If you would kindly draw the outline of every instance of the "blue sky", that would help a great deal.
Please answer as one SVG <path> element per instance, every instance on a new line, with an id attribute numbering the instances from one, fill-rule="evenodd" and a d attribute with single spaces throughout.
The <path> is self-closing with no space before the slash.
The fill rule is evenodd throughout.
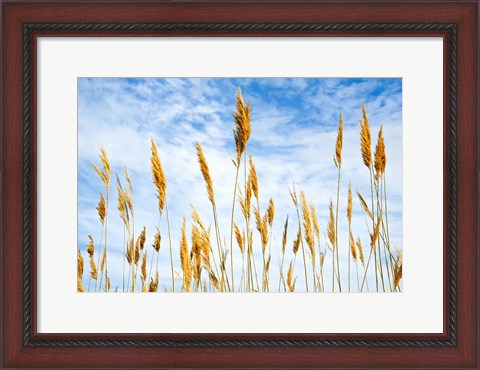
<path id="1" fill-rule="evenodd" d="M 103 186 L 93 170 L 91 163 L 98 163 L 99 148 L 103 145 L 108 153 L 113 170 L 122 175 L 124 166 L 128 167 L 133 183 L 136 231 L 145 225 L 147 230 L 147 248 L 151 249 L 158 213 L 154 187 L 151 181 L 150 162 L 150 137 L 155 138 L 168 182 L 167 194 L 170 211 L 174 250 L 178 251 L 182 218 L 185 213 L 189 217 L 189 203 L 193 204 L 203 220 L 211 220 L 212 216 L 195 153 L 195 141 L 200 142 L 207 158 L 217 200 L 221 234 L 229 239 L 230 215 L 235 171 L 231 159 L 235 157 L 232 114 L 237 88 L 241 88 L 245 101 L 251 101 L 252 136 L 247 147 L 256 164 L 260 187 L 260 208 L 263 213 L 271 196 L 275 202 L 274 234 L 279 238 L 272 243 L 272 286 L 278 286 L 278 257 L 276 244 L 280 243 L 286 216 L 290 218 L 286 265 L 291 259 L 291 244 L 296 232 L 296 214 L 287 189 L 295 182 L 297 190 L 303 190 L 317 209 L 324 248 L 330 196 L 335 200 L 337 184 L 337 171 L 333 161 L 339 114 L 343 114 L 344 136 L 339 219 L 339 245 L 347 243 L 346 201 L 349 183 L 367 198 L 370 191 L 369 172 L 360 159 L 359 120 L 362 114 L 361 103 L 365 103 L 372 131 L 372 141 L 376 143 L 379 126 L 383 125 L 387 154 L 388 214 L 392 244 L 402 249 L 402 79 L 384 78 L 306 78 L 194 78 L 190 79 L 178 78 L 79 78 L 78 83 L 78 247 L 86 257 L 85 247 L 90 233 L 98 245 L 101 228 L 95 208 Z M 122 285 L 121 268 L 114 269 L 113 265 L 122 266 L 123 227 L 114 201 L 110 206 L 109 241 L 110 276 L 113 289 Z M 369 238 L 361 208 L 355 197 L 353 232 L 367 246 Z M 169 283 L 168 246 L 164 227 L 160 256 L 160 287 Z M 302 291 L 302 264 L 297 260 L 295 273 L 298 277 L 297 290 Z M 345 247 L 340 262 L 342 269 L 348 264 Z M 173 262 L 180 273 L 178 252 Z"/>

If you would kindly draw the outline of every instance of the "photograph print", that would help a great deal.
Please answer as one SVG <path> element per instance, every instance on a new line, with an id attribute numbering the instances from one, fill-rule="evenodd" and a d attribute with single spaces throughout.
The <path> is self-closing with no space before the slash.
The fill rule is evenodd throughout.
<path id="1" fill-rule="evenodd" d="M 402 293 L 402 78 L 78 78 L 78 184 L 77 292 L 86 293 L 145 292 L 156 293 Z"/>

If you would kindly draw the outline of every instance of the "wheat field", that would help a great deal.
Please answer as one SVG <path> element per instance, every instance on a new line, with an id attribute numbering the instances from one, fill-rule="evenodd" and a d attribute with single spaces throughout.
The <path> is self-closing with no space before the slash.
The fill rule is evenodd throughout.
<path id="1" fill-rule="evenodd" d="M 251 110 L 255 102 L 246 102 L 239 88 L 236 97 L 232 96 L 232 125 L 224 130 L 233 130 L 233 144 L 230 158 L 214 159 L 229 162 L 234 180 L 230 185 L 232 197 L 228 203 L 219 205 L 213 175 L 210 171 L 208 156 L 199 140 L 192 146 L 190 155 L 195 157 L 204 188 L 203 195 L 210 211 L 200 213 L 194 203 L 184 210 L 181 222 L 173 223 L 168 210 L 173 202 L 170 189 L 176 185 L 164 168 L 169 156 L 160 156 L 160 149 L 152 136 L 144 145 L 149 147 L 150 157 L 141 159 L 150 169 L 151 193 L 141 197 L 156 214 L 155 227 L 150 229 L 136 221 L 136 201 L 135 184 L 126 165 L 119 171 L 113 170 L 108 153 L 103 146 L 99 148 L 98 160 L 91 164 L 91 180 L 98 188 L 99 195 L 96 209 L 97 229 L 86 235 L 82 235 L 85 247 L 77 250 L 77 292 L 296 292 L 300 290 L 308 293 L 337 292 L 402 292 L 402 248 L 391 241 L 389 222 L 387 178 L 387 148 L 384 139 L 384 126 L 373 134 L 366 105 L 359 106 L 357 153 L 363 164 L 362 174 L 370 186 L 368 192 L 356 191 L 356 178 L 348 179 L 348 187 L 342 187 L 342 165 L 351 158 L 344 156 L 344 128 L 342 112 L 338 112 L 337 132 L 334 142 L 325 144 L 322 150 L 331 149 L 331 166 L 336 178 L 336 192 L 322 195 L 330 207 L 322 210 L 316 209 L 316 200 L 294 182 L 284 184 L 284 191 L 289 195 L 291 213 L 279 213 L 274 197 L 263 192 L 255 159 L 249 149 L 249 144 L 256 132 Z M 115 230 L 123 230 L 122 258 L 111 259 L 111 231 L 113 221 Z M 230 210 L 229 218 L 219 214 L 219 206 Z M 115 269 L 122 279 L 113 283 L 110 277 Z M 362 233 L 354 224 L 354 217 L 361 217 Z M 327 220 L 318 218 L 319 213 L 327 215 Z"/>

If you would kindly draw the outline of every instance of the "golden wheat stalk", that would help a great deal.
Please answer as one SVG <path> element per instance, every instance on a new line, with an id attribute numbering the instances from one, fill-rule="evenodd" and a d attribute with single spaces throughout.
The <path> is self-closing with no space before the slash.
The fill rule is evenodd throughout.
<path id="1" fill-rule="evenodd" d="M 334 162 L 338 170 L 337 185 L 336 213 L 335 216 L 335 232 L 338 236 L 338 214 L 339 206 L 340 186 L 342 158 L 343 136 L 343 123 L 342 114 L 340 113 L 338 129 L 337 130 L 337 137 L 335 149 Z M 339 290 L 340 292 L 342 291 L 340 275 L 339 249 L 338 246 L 338 239 L 336 239 L 335 252 L 336 256 L 337 274 Z"/>
<path id="2" fill-rule="evenodd" d="M 360 125 L 361 129 L 360 133 L 361 153 L 364 165 L 370 169 L 371 165 L 372 158 L 371 147 L 371 139 L 370 128 L 368 119 L 364 103 L 362 103 L 362 107 L 363 119 L 360 120 Z"/>
<path id="3" fill-rule="evenodd" d="M 342 158 L 343 137 L 343 124 L 342 113 L 340 113 L 339 119 L 339 123 L 337 132 L 337 136 L 335 149 L 334 162 L 337 168 L 341 168 Z"/>
<path id="4" fill-rule="evenodd" d="M 153 181 L 157 191 L 158 201 L 158 207 L 160 216 L 159 223 L 159 228 L 164 207 L 165 208 L 167 219 L 167 227 L 169 243 L 170 263 L 172 286 L 172 291 L 175 291 L 175 279 L 174 275 L 173 252 L 168 207 L 168 202 L 166 194 L 167 184 L 165 173 L 162 166 L 156 145 L 152 136 L 151 141 L 151 166 Z M 156 274 L 158 277 L 158 260 L 159 256 L 157 254 L 157 270 Z M 156 282 L 158 284 L 158 278 Z"/>
<path id="5" fill-rule="evenodd" d="M 283 273 L 283 269 L 285 254 L 287 242 L 288 225 L 289 217 L 287 214 L 282 239 L 282 246 L 281 250 L 282 254 L 281 262 L 279 271 L 280 271 L 279 285 L 278 290 L 280 292 L 282 282 L 283 282 L 284 288 L 286 291 L 285 281 Z"/>
<path id="6" fill-rule="evenodd" d="M 217 245 L 220 262 L 221 275 L 222 275 L 221 283 L 222 289 L 225 289 L 225 283 L 230 291 L 230 288 L 228 278 L 225 268 L 225 253 L 222 246 L 221 241 L 218 220 L 215 200 L 213 186 L 208 165 L 200 143 L 196 142 L 197 158 L 199 164 L 201 172 L 204 179 L 207 191 L 208 198 L 212 206 L 217 241 Z"/>
<path id="7" fill-rule="evenodd" d="M 142 288 L 142 292 L 147 292 L 148 290 L 146 282 L 147 280 L 146 266 L 147 256 L 147 252 L 149 251 L 145 251 L 145 252 L 143 255 L 141 266 L 141 278 Z"/>
<path id="8" fill-rule="evenodd" d="M 313 203 L 311 203 L 310 206 L 310 211 L 312 219 L 314 230 L 315 235 L 317 238 L 317 242 L 320 259 L 319 263 L 320 271 L 320 279 L 317 279 L 317 281 L 318 287 L 320 291 L 324 291 L 323 280 L 323 270 L 322 255 L 324 260 L 324 256 L 321 251 L 320 238 L 320 232 L 319 223 L 318 221 L 316 209 Z"/>
<path id="9" fill-rule="evenodd" d="M 301 191 L 300 195 L 301 199 L 302 206 L 303 224 L 305 232 L 305 241 L 309 249 L 311 261 L 312 261 L 313 285 L 313 291 L 315 291 L 317 284 L 316 280 L 315 261 L 316 261 L 315 248 L 314 234 L 312 217 L 310 211 L 304 191 Z"/>
<path id="10" fill-rule="evenodd" d="M 167 184 L 165 174 L 159 157 L 158 150 L 153 137 L 151 137 L 151 167 L 153 178 L 153 182 L 155 186 L 157 191 L 158 201 L 158 207 L 161 215 L 165 206 L 166 198 L 166 194 Z"/>
<path id="11" fill-rule="evenodd" d="M 299 237 L 301 248 L 302 246 L 302 254 L 304 265 L 305 283 L 307 293 L 309 291 L 308 286 L 308 280 L 306 262 L 305 249 L 303 241 L 301 220 L 299 207 L 300 207 L 297 194 L 295 187 L 295 184 L 293 184 L 293 192 L 289 187 L 288 189 L 291 196 L 293 202 L 295 206 L 297 215 L 300 238 Z"/>
<path id="12" fill-rule="evenodd" d="M 89 256 L 90 272 L 88 287 L 87 291 L 89 292 L 90 290 L 91 279 L 97 279 L 97 271 L 96 266 L 94 262 L 94 252 L 95 248 L 94 247 L 94 243 L 93 239 L 91 235 L 88 235 L 89 241 L 87 245 L 87 252 Z"/>
<path id="13" fill-rule="evenodd" d="M 380 177 L 385 171 L 386 166 L 386 162 L 385 145 L 383 135 L 383 128 L 381 125 L 378 136 L 378 140 L 376 146 L 374 157 L 375 179 L 377 181 L 378 181 Z"/>
<path id="14" fill-rule="evenodd" d="M 386 191 L 386 149 L 383 134 L 383 126 L 381 126 L 378 134 L 378 138 L 374 155 L 375 181 L 377 193 L 377 200 L 378 212 L 382 215 L 382 230 L 384 235 L 383 238 L 383 250 L 389 286 L 391 291 L 396 290 L 393 285 L 394 277 L 394 259 L 390 249 L 390 242 L 388 224 L 388 217 Z M 384 212 L 385 214 L 385 222 L 383 219 Z M 388 251 L 389 258 L 387 258 L 387 249 Z"/>
<path id="15" fill-rule="evenodd" d="M 333 204 L 332 199 L 330 199 L 329 212 L 329 219 L 327 227 L 328 238 L 331 244 L 332 250 L 332 292 L 336 291 L 335 290 L 335 277 L 337 277 L 337 282 L 339 285 L 338 264 L 337 267 L 337 275 L 335 276 L 335 272 L 336 270 L 335 265 L 335 251 L 337 248 L 337 232 L 335 226 L 336 225 L 335 216 L 333 210 Z"/>
<path id="16" fill-rule="evenodd" d="M 242 155 L 246 149 L 248 140 L 249 140 L 251 134 L 250 111 L 250 101 L 245 105 L 243 98 L 240 87 L 237 92 L 236 101 L 236 111 L 233 112 L 233 116 L 235 123 L 234 136 L 237 153 L 237 164 L 239 164 L 241 159 Z"/>
<path id="17" fill-rule="evenodd" d="M 83 258 L 80 251 L 78 249 L 77 252 L 77 292 L 83 292 L 85 291 L 83 286 L 82 283 L 83 274 L 84 264 Z"/>
<path id="18" fill-rule="evenodd" d="M 364 103 L 362 103 L 362 113 L 363 119 L 360 120 L 360 143 L 362 158 L 365 165 L 369 170 L 370 175 L 371 195 L 371 201 L 372 229 L 375 229 L 374 198 L 373 190 L 374 188 L 374 184 L 373 165 L 372 161 L 371 138 L 370 127 L 368 117 Z M 372 252 L 374 252 L 375 264 L 376 288 L 378 292 L 379 285 L 378 278 L 379 273 L 378 270 L 378 264 L 377 251 L 375 246 Z M 380 269 L 382 266 L 380 258 Z M 367 270 L 368 268 L 368 262 L 367 264 Z M 381 277 L 383 278 L 383 274 Z"/>
<path id="19" fill-rule="evenodd" d="M 287 275 L 287 285 L 291 293 L 295 291 L 296 279 L 298 278 L 293 279 L 293 261 L 291 261 L 289 267 Z"/>
<path id="20" fill-rule="evenodd" d="M 101 232 L 101 237 L 99 259 L 102 254 L 102 242 L 104 232 L 105 234 L 105 242 L 103 247 L 104 251 L 105 261 L 105 274 L 108 278 L 108 215 L 109 193 L 111 176 L 111 172 L 110 163 L 105 148 L 102 146 L 100 150 L 100 154 L 99 156 L 100 162 L 104 170 L 102 170 L 96 165 L 92 163 L 95 171 L 103 182 L 105 186 L 106 192 L 106 198 L 104 206 L 100 204 L 99 205 L 102 209 L 98 210 L 102 225 Z M 95 289 L 97 292 L 97 285 L 98 287 L 98 291 L 100 290 L 101 282 L 103 275 L 103 269 L 100 280 L 100 286 L 98 286 L 98 279 L 96 280 Z M 102 202 L 103 195 L 101 193 L 100 203 Z"/>
<path id="21" fill-rule="evenodd" d="M 190 287 L 192 272 L 189 254 L 187 237 L 186 234 L 186 218 L 184 215 L 183 222 L 181 231 L 180 250 L 180 254 L 181 266 L 183 274 L 183 291 L 190 292 Z"/>
<path id="22" fill-rule="evenodd" d="M 201 282 L 201 276 L 202 254 L 202 244 L 203 242 L 201 232 L 198 226 L 194 222 L 192 225 L 192 230 L 191 235 L 192 245 L 190 253 L 190 257 L 195 289 L 197 293 Z"/>
<path id="23" fill-rule="evenodd" d="M 247 106 L 245 104 L 239 87 L 236 98 L 236 111 L 233 112 L 233 116 L 235 124 L 234 134 L 237 156 L 236 162 L 234 161 L 236 167 L 236 171 L 233 196 L 232 201 L 232 209 L 230 235 L 230 261 L 232 285 L 232 289 L 235 290 L 234 275 L 233 250 L 233 229 L 236 195 L 241 159 L 243 154 L 246 150 L 247 144 L 251 134 L 250 109 L 250 102 Z M 245 165 L 245 174 L 246 172 L 246 163 Z"/>

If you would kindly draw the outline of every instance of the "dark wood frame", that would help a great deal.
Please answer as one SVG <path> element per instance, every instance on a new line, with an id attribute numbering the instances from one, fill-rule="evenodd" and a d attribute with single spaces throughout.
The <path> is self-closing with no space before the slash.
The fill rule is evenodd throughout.
<path id="1" fill-rule="evenodd" d="M 2 4 L 2 158 L 1 267 L 2 291 L 1 322 L 1 359 L 3 367 L 301 367 L 478 367 L 478 361 L 478 149 L 478 1 L 449 3 L 421 2 L 398 3 L 344 2 L 334 3 L 320 2 L 298 3 L 89 3 L 32 3 L 6 2 Z M 194 335 L 176 334 L 37 334 L 36 329 L 36 119 L 36 37 L 49 36 L 178 36 L 345 36 L 441 36 L 445 39 L 444 80 L 444 261 L 444 332 L 440 334 L 332 334 L 198 334 Z"/>

